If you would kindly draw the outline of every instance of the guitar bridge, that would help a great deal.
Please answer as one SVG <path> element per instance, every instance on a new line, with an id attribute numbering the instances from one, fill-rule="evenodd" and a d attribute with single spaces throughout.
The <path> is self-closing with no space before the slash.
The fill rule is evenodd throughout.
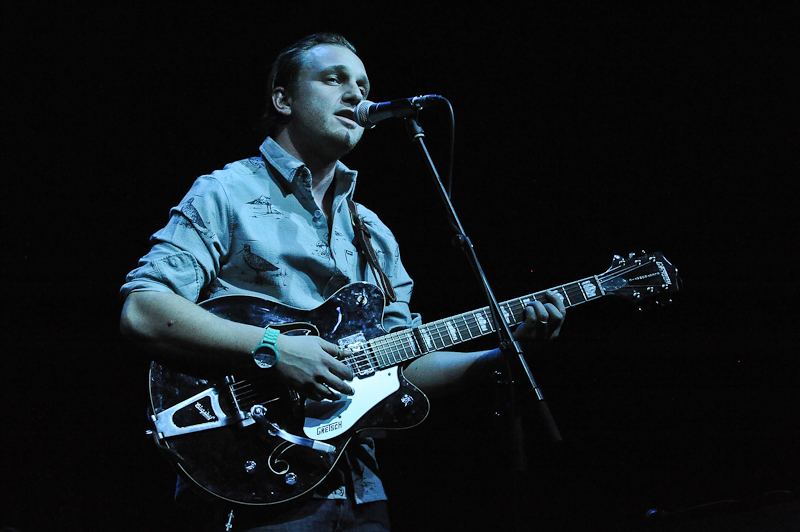
<path id="1" fill-rule="evenodd" d="M 214 429 L 236 424 L 247 426 L 255 423 L 249 416 L 239 411 L 237 415 L 230 416 L 225 414 L 221 406 L 218 391 L 212 387 L 172 406 L 155 415 L 151 415 L 151 420 L 154 425 L 158 440 L 186 434 Z"/>

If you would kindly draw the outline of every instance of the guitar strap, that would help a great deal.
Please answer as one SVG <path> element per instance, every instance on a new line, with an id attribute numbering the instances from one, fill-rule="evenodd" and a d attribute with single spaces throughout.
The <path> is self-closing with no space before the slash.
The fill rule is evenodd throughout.
<path id="1" fill-rule="evenodd" d="M 359 250 L 364 254 L 376 277 L 386 297 L 393 303 L 397 300 L 395 292 L 388 277 L 381 268 L 371 241 L 371 233 L 364 222 L 362 218 L 357 212 L 357 208 L 351 197 L 348 197 L 347 200 Z"/>
<path id="2" fill-rule="evenodd" d="M 371 267 L 381 288 L 388 299 L 392 302 L 397 302 L 396 294 L 387 275 L 383 271 L 379 264 L 377 257 L 371 242 L 371 233 L 357 212 L 357 207 L 350 196 L 347 199 L 359 251 L 364 254 L 368 263 Z M 271 165 L 267 159 L 262 155 L 262 159 L 268 172 Z"/>

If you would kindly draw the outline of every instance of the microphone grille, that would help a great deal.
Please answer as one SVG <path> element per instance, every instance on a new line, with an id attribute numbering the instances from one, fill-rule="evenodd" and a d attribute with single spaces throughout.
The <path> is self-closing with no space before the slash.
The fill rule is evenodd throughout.
<path id="1" fill-rule="evenodd" d="M 368 100 L 364 100 L 357 104 L 354 110 L 355 120 L 360 126 L 365 127 L 370 127 L 375 125 L 369 120 L 369 107 L 374 103 Z"/>

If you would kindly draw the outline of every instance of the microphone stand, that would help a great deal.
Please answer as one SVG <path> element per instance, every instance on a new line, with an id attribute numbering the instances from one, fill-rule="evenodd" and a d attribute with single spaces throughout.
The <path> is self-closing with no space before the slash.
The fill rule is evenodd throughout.
<path id="1" fill-rule="evenodd" d="M 471 242 L 465 233 L 424 141 L 425 134 L 415 118 L 405 118 L 407 129 L 412 141 L 417 144 L 425 160 L 436 187 L 446 208 L 449 222 L 455 233 L 454 243 L 464 252 L 483 290 L 491 312 L 499 339 L 499 347 L 507 363 L 515 361 L 522 370 L 527 384 L 526 392 L 521 399 L 526 409 L 532 411 L 543 423 L 545 436 L 549 443 L 561 443 L 562 439 L 545 400 L 523 355 L 522 349 L 513 337 L 508 325 L 503 317 L 496 299 L 480 264 Z M 521 509 L 522 481 L 527 468 L 527 462 L 525 454 L 524 433 L 522 426 L 522 413 L 514 392 L 514 379 L 511 377 L 509 387 L 511 396 L 509 403 L 510 410 L 514 469 L 517 485 L 516 493 L 518 506 L 515 519 L 518 531 L 522 529 Z"/>

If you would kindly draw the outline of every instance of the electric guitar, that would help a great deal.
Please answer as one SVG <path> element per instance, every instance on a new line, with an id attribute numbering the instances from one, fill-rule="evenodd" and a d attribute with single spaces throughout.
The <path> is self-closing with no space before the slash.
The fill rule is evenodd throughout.
<path id="1" fill-rule="evenodd" d="M 352 369 L 354 394 L 334 400 L 307 400 L 281 383 L 270 371 L 254 379 L 241 380 L 232 375 L 185 374 L 153 361 L 150 372 L 151 421 L 154 440 L 178 468 L 182 476 L 210 494 L 232 502 L 249 505 L 273 505 L 309 494 L 332 470 L 356 434 L 377 435 L 418 425 L 428 416 L 429 404 L 427 397 L 403 377 L 401 365 L 413 359 L 495 332 L 495 323 L 488 307 L 389 334 L 382 327 L 384 296 L 376 286 L 361 282 L 345 286 L 320 306 L 311 310 L 299 310 L 256 297 L 231 295 L 207 300 L 199 305 L 221 318 L 262 327 L 273 326 L 285 334 L 314 334 L 349 350 L 344 362 Z M 566 308 L 611 295 L 638 300 L 679 290 L 677 271 L 660 252 L 625 259 L 615 256 L 611 267 L 606 272 L 551 289 L 563 297 Z M 507 325 L 513 326 L 524 321 L 524 307 L 531 301 L 544 299 L 544 290 L 499 304 Z"/>

